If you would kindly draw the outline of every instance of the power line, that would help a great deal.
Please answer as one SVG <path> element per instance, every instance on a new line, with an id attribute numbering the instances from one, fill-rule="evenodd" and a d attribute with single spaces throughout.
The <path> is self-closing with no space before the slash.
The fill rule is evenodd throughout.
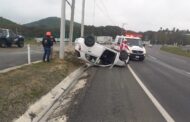
<path id="1" fill-rule="evenodd" d="M 100 6 L 98 3 L 97 6 L 99 10 L 102 15 L 107 16 L 106 12 L 105 14 L 104 11 Z M 104 18 L 108 19 L 109 21 L 111 20 L 107 17 Z"/>
<path id="2" fill-rule="evenodd" d="M 70 2 L 67 0 L 66 0 L 67 4 L 71 7 L 72 6 Z"/>
<path id="3" fill-rule="evenodd" d="M 102 6 L 101 7 L 98 1 L 97 6 L 99 8 L 103 15 L 104 13 L 104 15 L 108 17 L 105 19 L 108 19 L 112 24 L 116 25 L 115 21 L 111 18 L 113 17 L 110 17 L 109 13 L 104 3 L 103 4 L 103 0 L 101 1 L 101 5 L 104 5 Z"/>
<path id="4" fill-rule="evenodd" d="M 105 9 L 106 13 L 107 13 L 107 15 L 112 22 L 116 25 L 115 21 L 114 21 L 110 15 L 106 6 L 104 2 L 104 0 L 102 0 L 102 4 Z"/>

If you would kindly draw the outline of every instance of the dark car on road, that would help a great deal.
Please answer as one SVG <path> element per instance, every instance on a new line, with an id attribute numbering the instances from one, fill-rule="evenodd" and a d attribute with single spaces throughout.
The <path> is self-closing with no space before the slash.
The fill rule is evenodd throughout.
<path id="1" fill-rule="evenodd" d="M 15 34 L 12 30 L 8 29 L 4 29 L 0 28 L 0 47 L 4 48 L 9 47 L 11 47 L 13 44 L 16 45 L 21 48 L 24 47 L 24 37 L 20 35 Z"/>

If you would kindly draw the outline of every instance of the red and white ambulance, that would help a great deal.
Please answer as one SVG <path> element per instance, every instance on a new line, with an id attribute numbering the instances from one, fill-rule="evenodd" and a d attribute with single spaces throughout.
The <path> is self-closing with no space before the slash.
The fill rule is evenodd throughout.
<path id="1" fill-rule="evenodd" d="M 114 50 L 121 51 L 123 48 L 123 44 L 125 44 L 125 50 L 129 53 L 130 57 L 130 59 L 132 59 L 142 61 L 145 59 L 146 55 L 146 50 L 141 39 L 141 35 L 137 34 L 127 34 L 124 36 L 116 36 L 116 37 L 113 43 L 112 42 L 112 47 Z"/>

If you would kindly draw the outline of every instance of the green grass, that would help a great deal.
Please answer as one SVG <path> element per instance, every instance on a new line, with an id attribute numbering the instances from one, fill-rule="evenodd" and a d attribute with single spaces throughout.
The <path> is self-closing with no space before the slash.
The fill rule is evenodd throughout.
<path id="1" fill-rule="evenodd" d="M 42 44 L 38 42 L 33 38 L 26 38 L 25 40 L 25 44 L 35 45 L 39 45 Z"/>
<path id="2" fill-rule="evenodd" d="M 41 63 L 35 64 L 28 66 L 12 71 L 8 72 L 9 73 L 0 74 L 0 122 L 11 122 L 13 119 L 18 117 L 24 113 L 28 108 L 28 107 L 42 96 L 46 94 L 49 91 L 61 81 L 71 72 L 77 68 L 82 65 L 74 56 L 73 53 L 68 53 L 65 59 L 65 60 L 54 59 L 52 62 L 48 63 Z"/>
<path id="3" fill-rule="evenodd" d="M 183 56 L 188 57 L 190 57 L 190 51 L 186 51 L 181 49 L 182 48 L 176 47 L 174 47 L 164 46 L 160 48 L 161 50 L 171 53 Z"/>

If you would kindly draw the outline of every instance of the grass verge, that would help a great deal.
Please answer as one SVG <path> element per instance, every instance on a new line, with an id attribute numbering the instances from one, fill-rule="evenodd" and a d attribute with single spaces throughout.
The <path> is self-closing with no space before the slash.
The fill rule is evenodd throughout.
<path id="1" fill-rule="evenodd" d="M 35 64 L 21 68 L 20 69 L 8 72 L 9 73 L 0 74 L 0 122 L 9 122 L 23 114 L 28 108 L 28 107 L 42 96 L 46 94 L 49 91 L 61 81 L 70 73 L 83 64 L 83 63 L 79 62 L 72 53 L 67 53 L 65 59 L 65 60 L 54 59 L 52 62 L 48 63 L 41 63 Z"/>
<path id="2" fill-rule="evenodd" d="M 36 41 L 34 38 L 26 38 L 25 41 L 26 46 L 27 44 L 34 45 L 41 45 L 41 43 Z"/>
<path id="3" fill-rule="evenodd" d="M 183 56 L 188 57 L 190 57 L 190 52 L 183 50 L 181 48 L 177 47 L 174 47 L 164 46 L 160 48 L 161 50 L 171 53 Z"/>

